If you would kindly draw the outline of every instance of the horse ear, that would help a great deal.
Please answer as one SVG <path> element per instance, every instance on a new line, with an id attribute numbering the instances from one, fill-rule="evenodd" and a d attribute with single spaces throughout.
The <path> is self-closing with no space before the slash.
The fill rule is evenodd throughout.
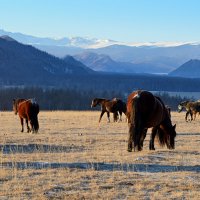
<path id="1" fill-rule="evenodd" d="M 176 124 L 173 126 L 174 130 L 176 129 Z"/>

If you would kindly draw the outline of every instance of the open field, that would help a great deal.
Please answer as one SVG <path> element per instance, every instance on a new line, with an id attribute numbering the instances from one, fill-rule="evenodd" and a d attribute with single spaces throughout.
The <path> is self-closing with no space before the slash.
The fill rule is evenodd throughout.
<path id="1" fill-rule="evenodd" d="M 144 141 L 144 150 L 141 152 L 127 152 L 127 145 L 128 127 L 123 116 L 123 122 L 119 123 L 107 123 L 105 115 L 99 128 L 98 123 L 99 112 L 87 112 L 59 111 L 57 112 L 39 112 L 40 129 L 38 134 L 24 133 L 20 133 L 21 127 L 18 117 L 11 112 L 0 112 L 0 199 L 91 199 L 200 199 L 200 116 L 195 122 L 187 123 L 184 120 L 185 113 L 172 113 L 172 121 L 177 124 L 176 150 L 168 150 L 159 146 L 157 142 L 155 143 L 156 151 L 148 151 L 149 133 Z"/>

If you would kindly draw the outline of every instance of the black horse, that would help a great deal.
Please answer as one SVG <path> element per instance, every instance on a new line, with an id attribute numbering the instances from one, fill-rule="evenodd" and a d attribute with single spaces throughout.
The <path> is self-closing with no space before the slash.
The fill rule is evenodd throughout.
<path id="1" fill-rule="evenodd" d="M 101 112 L 99 120 L 99 124 L 101 120 L 101 119 L 106 111 L 108 119 L 108 122 L 110 122 L 110 113 L 113 113 L 114 115 L 114 120 L 115 122 L 118 118 L 118 111 L 119 113 L 119 121 L 122 121 L 122 114 L 123 112 L 126 116 L 126 103 L 124 103 L 121 99 L 115 98 L 111 100 L 100 98 L 96 98 L 92 100 L 91 108 L 96 107 L 98 105 L 102 106 L 101 107 Z"/>

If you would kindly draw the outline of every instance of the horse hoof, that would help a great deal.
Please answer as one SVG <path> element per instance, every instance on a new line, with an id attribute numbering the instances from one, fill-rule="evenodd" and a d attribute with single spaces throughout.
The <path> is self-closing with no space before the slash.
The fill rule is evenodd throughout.
<path id="1" fill-rule="evenodd" d="M 132 152 L 132 149 L 128 148 L 127 150 L 128 152 Z"/>

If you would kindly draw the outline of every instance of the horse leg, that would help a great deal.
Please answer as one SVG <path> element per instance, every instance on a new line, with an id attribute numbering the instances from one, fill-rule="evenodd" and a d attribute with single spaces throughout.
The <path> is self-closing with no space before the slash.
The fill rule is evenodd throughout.
<path id="1" fill-rule="evenodd" d="M 24 127 L 23 118 L 20 118 L 21 125 L 22 127 L 21 132 L 25 131 L 24 130 Z"/>
<path id="2" fill-rule="evenodd" d="M 193 119 L 193 112 L 191 110 L 189 113 L 191 117 L 191 122 Z"/>
<path id="3" fill-rule="evenodd" d="M 130 152 L 132 151 L 133 145 L 133 137 L 135 133 L 133 132 L 135 131 L 134 126 L 132 123 L 127 124 L 129 125 L 129 132 L 128 143 L 128 147 L 127 151 Z"/>
<path id="4" fill-rule="evenodd" d="M 119 111 L 119 121 L 122 121 L 122 111 Z"/>
<path id="5" fill-rule="evenodd" d="M 106 111 L 102 111 L 100 115 L 99 122 L 100 124 L 101 119 L 103 116 L 105 112 Z"/>
<path id="6" fill-rule="evenodd" d="M 146 139 L 147 130 L 148 130 L 146 127 L 143 131 L 143 132 L 141 136 L 139 146 L 138 145 L 138 149 L 140 152 L 143 148 L 143 144 L 145 137 Z"/>
<path id="7" fill-rule="evenodd" d="M 187 110 L 185 117 L 185 121 L 188 122 L 187 118 L 189 113 Z"/>
<path id="8" fill-rule="evenodd" d="M 149 146 L 149 150 L 155 150 L 154 144 L 154 140 L 157 132 L 158 131 L 158 127 L 153 127 L 152 130 L 150 138 Z"/>
<path id="9" fill-rule="evenodd" d="M 192 113 L 194 114 L 194 116 L 193 120 L 195 121 L 196 117 L 196 112 Z"/>
<path id="10" fill-rule="evenodd" d="M 107 110 L 107 113 L 108 123 L 110 123 L 110 114 Z"/>
<path id="11" fill-rule="evenodd" d="M 31 132 L 31 130 L 28 124 L 28 119 L 26 119 L 27 131 L 27 133 Z"/>

